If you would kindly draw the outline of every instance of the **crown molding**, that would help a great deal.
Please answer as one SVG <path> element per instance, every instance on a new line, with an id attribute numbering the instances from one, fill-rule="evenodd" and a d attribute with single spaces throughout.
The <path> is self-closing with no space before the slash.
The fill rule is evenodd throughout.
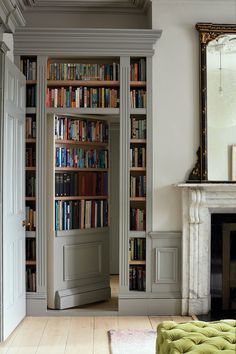
<path id="1" fill-rule="evenodd" d="M 77 28 L 73 29 L 63 28 L 41 28 L 25 27 L 17 30 L 14 36 L 14 49 L 15 55 L 36 55 L 59 56 L 75 56 L 119 56 L 123 55 L 152 56 L 154 52 L 153 46 L 161 35 L 162 30 L 150 30 L 146 29 L 142 30 L 132 29 L 85 29 Z"/>
<path id="2" fill-rule="evenodd" d="M 13 0 L 12 1 L 6 0 L 1 0 L 0 3 L 0 21 L 5 28 L 6 31 L 14 33 L 16 28 L 25 25 L 25 19 L 24 19 L 21 7 L 18 2 L 17 2 Z"/>
<path id="3" fill-rule="evenodd" d="M 30 12 L 40 12 L 45 13 L 43 12 L 64 13 L 112 13 L 145 14 L 151 4 L 151 0 L 66 0 L 68 1 L 60 0 L 18 0 L 24 3 L 25 7 L 25 11 Z"/>
<path id="4" fill-rule="evenodd" d="M 235 4 L 235 0 L 152 0 L 153 3 L 158 4 L 166 5 L 173 4 L 193 4 L 200 5 L 198 4 L 205 5 L 212 5 L 212 6 L 218 3 L 225 4 Z"/>

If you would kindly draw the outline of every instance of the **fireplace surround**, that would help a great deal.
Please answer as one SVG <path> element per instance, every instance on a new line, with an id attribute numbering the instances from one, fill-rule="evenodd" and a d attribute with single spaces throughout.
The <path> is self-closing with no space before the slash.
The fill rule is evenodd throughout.
<path id="1" fill-rule="evenodd" d="M 194 315 L 207 314 L 211 308 L 210 284 L 211 274 L 211 213 L 236 213 L 236 184 L 230 183 L 195 183 L 185 183 L 177 185 L 182 191 L 182 284 L 182 315 Z"/>

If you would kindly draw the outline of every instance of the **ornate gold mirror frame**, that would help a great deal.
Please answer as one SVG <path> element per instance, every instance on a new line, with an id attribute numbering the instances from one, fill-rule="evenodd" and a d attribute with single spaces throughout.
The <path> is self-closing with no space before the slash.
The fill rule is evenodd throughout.
<path id="1" fill-rule="evenodd" d="M 200 51 L 200 146 L 197 152 L 197 161 L 195 166 L 189 175 L 188 182 L 212 182 L 208 180 L 208 161 L 207 138 L 207 73 L 207 44 L 211 41 L 215 39 L 219 36 L 225 34 L 236 34 L 236 25 L 226 25 L 206 23 L 197 23 L 195 28 L 199 31 Z"/>

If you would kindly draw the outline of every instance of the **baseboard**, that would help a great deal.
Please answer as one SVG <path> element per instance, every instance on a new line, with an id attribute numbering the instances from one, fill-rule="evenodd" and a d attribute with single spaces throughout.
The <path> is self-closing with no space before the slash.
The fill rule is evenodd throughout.
<path id="1" fill-rule="evenodd" d="M 181 315 L 181 299 L 177 298 L 178 299 L 126 299 L 122 298 L 124 299 L 119 299 L 119 315 L 138 315 L 161 316 L 168 316 Z"/>
<path id="2" fill-rule="evenodd" d="M 70 308 L 100 301 L 107 300 L 111 295 L 111 291 L 110 287 L 105 287 L 107 288 L 98 289 L 90 291 L 80 292 L 78 290 L 78 293 L 68 294 L 68 292 L 62 291 L 57 291 L 56 294 L 56 299 L 55 301 L 56 305 L 56 309 L 63 309 Z"/>
<path id="3" fill-rule="evenodd" d="M 26 305 L 26 315 L 29 316 L 45 316 L 47 311 L 47 301 L 46 299 L 32 298 L 27 298 Z"/>

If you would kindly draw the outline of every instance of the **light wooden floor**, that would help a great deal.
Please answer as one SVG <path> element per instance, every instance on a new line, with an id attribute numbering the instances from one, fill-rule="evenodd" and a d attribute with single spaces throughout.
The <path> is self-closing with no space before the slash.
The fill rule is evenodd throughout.
<path id="1" fill-rule="evenodd" d="M 107 331 L 111 329 L 156 329 L 157 324 L 164 320 L 174 320 L 179 322 L 193 320 L 189 317 L 172 316 L 152 317 L 145 316 L 139 317 L 122 317 L 117 316 L 113 317 L 27 317 L 18 327 L 8 339 L 8 340 L 0 344 L 0 354 L 4 353 L 13 354 L 62 354 L 109 354 L 109 347 Z"/>

